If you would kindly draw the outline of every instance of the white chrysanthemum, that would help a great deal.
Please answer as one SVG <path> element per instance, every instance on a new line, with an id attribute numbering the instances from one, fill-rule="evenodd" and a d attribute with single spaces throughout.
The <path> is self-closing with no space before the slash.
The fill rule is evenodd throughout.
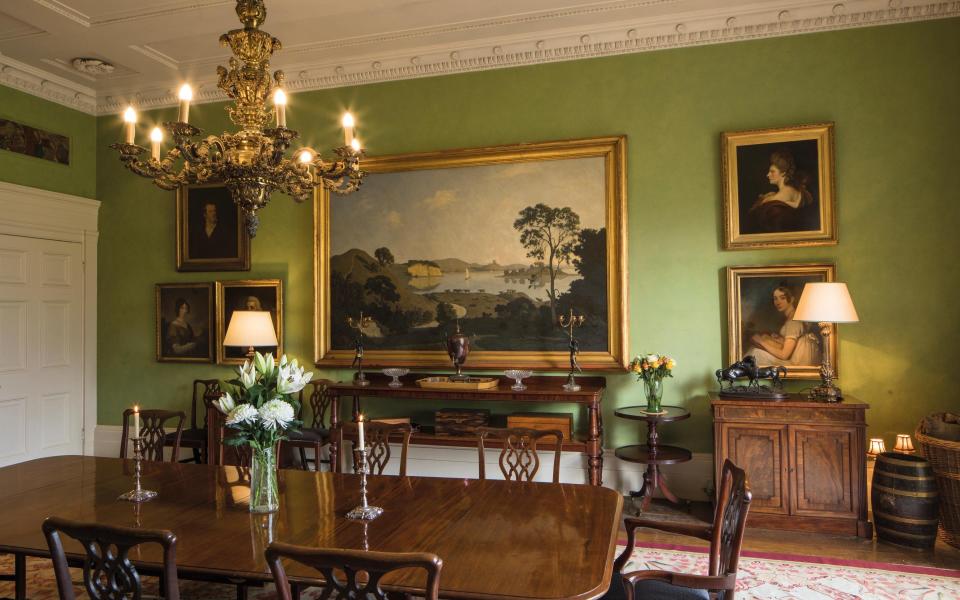
<path id="1" fill-rule="evenodd" d="M 250 404 L 245 403 L 237 406 L 229 413 L 226 422 L 227 425 L 239 425 L 256 422 L 259 414 L 256 408 Z"/>
<path id="2" fill-rule="evenodd" d="M 279 398 L 275 398 L 262 405 L 259 411 L 259 416 L 264 426 L 267 430 L 280 429 L 286 429 L 294 419 L 294 410 L 291 404 Z"/>

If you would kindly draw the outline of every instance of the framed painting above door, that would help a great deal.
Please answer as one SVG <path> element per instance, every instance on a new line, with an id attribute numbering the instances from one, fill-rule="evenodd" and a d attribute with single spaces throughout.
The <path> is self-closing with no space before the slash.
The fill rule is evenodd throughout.
<path id="1" fill-rule="evenodd" d="M 369 173 L 361 189 L 346 198 L 319 191 L 315 197 L 314 245 L 315 309 L 315 361 L 319 367 L 350 365 L 355 355 L 355 332 L 348 327 L 346 318 L 370 314 L 375 322 L 365 330 L 364 362 L 372 366 L 397 365 L 432 368 L 450 366 L 444 342 L 457 326 L 470 337 L 472 349 L 465 368 L 567 369 L 569 340 L 557 325 L 557 317 L 572 310 L 586 319 L 576 332 L 581 352 L 578 360 L 584 369 L 625 369 L 627 349 L 625 166 L 625 136 L 621 136 L 368 158 L 362 166 Z"/>

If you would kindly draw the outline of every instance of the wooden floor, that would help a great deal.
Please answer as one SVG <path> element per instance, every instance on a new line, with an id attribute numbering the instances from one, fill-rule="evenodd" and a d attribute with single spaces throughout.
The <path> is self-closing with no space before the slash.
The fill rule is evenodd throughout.
<path id="1" fill-rule="evenodd" d="M 933 551 L 919 551 L 882 542 L 854 537 L 749 528 L 749 519 L 743 548 L 751 551 L 819 556 L 842 559 L 960 569 L 960 549 L 949 546 L 939 539 Z M 709 521 L 712 517 L 710 504 L 693 502 L 687 512 L 664 501 L 656 500 L 647 512 L 652 515 L 675 520 L 700 520 Z M 643 541 L 692 546 L 705 546 L 709 544 L 693 538 L 644 529 L 638 531 L 638 540 Z M 627 498 L 624 505 L 625 514 L 635 514 L 631 500 Z"/>

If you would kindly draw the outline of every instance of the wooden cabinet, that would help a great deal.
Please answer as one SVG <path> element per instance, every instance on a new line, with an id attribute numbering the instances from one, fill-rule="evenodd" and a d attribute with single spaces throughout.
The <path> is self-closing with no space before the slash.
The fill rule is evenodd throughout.
<path id="1" fill-rule="evenodd" d="M 746 471 L 753 496 L 748 526 L 793 529 L 872 537 L 872 528 L 867 519 L 866 486 L 866 434 L 865 411 L 869 406 L 849 399 L 837 404 L 811 402 L 795 395 L 785 401 L 745 399 L 723 399 L 713 396 L 716 478 L 725 459 L 729 458 Z"/>

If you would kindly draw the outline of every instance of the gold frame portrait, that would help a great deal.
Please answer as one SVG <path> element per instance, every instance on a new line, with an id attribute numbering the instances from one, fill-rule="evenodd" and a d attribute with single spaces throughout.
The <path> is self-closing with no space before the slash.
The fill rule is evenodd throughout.
<path id="1" fill-rule="evenodd" d="M 763 266 L 743 266 L 727 267 L 728 316 L 727 340 L 728 344 L 727 365 L 741 359 L 745 350 L 742 346 L 744 316 L 742 282 L 748 278 L 766 278 L 775 279 L 785 277 L 812 276 L 823 276 L 820 281 L 833 282 L 837 278 L 835 265 L 828 263 L 805 263 L 803 264 L 787 264 Z M 787 365 L 787 378 L 798 379 L 819 379 L 819 363 L 814 365 Z M 838 338 L 835 325 L 831 325 L 832 331 L 829 337 L 829 351 L 834 371 L 839 375 L 837 350 Z M 811 323 L 808 332 L 820 337 L 818 324 Z M 795 301 L 798 303 L 802 288 L 795 290 Z"/>
<path id="2" fill-rule="evenodd" d="M 155 285 L 155 305 L 156 361 L 161 362 L 200 363 L 212 363 L 215 358 L 213 337 L 217 331 L 214 314 L 216 305 L 214 294 L 213 284 L 209 282 L 201 283 L 163 283 Z M 201 289 L 206 291 L 207 299 L 207 355 L 203 357 L 191 357 L 177 356 L 165 354 L 164 349 L 163 314 L 162 309 L 164 291 L 172 289 L 185 289 Z"/>
<path id="3" fill-rule="evenodd" d="M 279 359 L 284 354 L 283 315 L 283 283 L 281 279 L 262 279 L 258 280 L 242 280 L 216 281 L 216 317 L 217 331 L 216 352 L 218 364 L 243 364 L 244 358 L 226 357 L 223 342 L 227 326 L 225 310 L 225 290 L 229 288 L 272 288 L 276 290 L 276 331 L 278 344 L 275 358 Z"/>
<path id="4" fill-rule="evenodd" d="M 834 123 L 820 123 L 792 127 L 725 132 L 721 136 L 724 232 L 723 248 L 729 250 L 834 245 L 838 243 L 836 208 L 834 153 Z M 798 142 L 817 141 L 817 166 L 819 229 L 814 230 L 741 233 L 741 207 L 739 170 L 737 149 L 746 146 Z"/>
<path id="5" fill-rule="evenodd" d="M 554 160 L 558 159 L 600 157 L 604 159 L 603 178 L 606 226 L 607 312 L 607 351 L 580 352 L 578 361 L 584 370 L 623 370 L 627 366 L 628 334 L 626 237 L 626 136 L 612 136 L 595 138 L 444 151 L 368 158 L 363 161 L 362 168 L 369 174 Z M 314 361 L 318 367 L 350 366 L 354 358 L 354 350 L 332 350 L 330 314 L 330 199 L 327 191 L 320 188 L 314 198 Z M 473 369 L 523 368 L 561 370 L 569 369 L 569 351 L 474 351 L 469 356 L 467 367 Z M 364 364 L 372 367 L 395 366 L 448 369 L 451 363 L 444 350 L 364 350 Z"/>
<path id="6" fill-rule="evenodd" d="M 251 267 L 251 241 L 247 232 L 243 213 L 234 203 L 233 207 L 237 214 L 237 231 L 238 255 L 234 257 L 206 258 L 195 257 L 190 254 L 190 240 L 189 195 L 191 190 L 225 187 L 221 184 L 201 184 L 179 187 L 176 192 L 176 267 L 179 272 L 249 271 Z"/>

